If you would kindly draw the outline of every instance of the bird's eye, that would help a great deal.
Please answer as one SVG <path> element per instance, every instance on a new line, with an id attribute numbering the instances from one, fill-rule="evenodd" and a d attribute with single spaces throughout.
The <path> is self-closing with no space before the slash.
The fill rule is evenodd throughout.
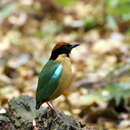
<path id="1" fill-rule="evenodd" d="M 68 46 L 65 46 L 65 49 L 68 49 Z"/>
<path id="2" fill-rule="evenodd" d="M 65 48 L 67 49 L 71 48 L 71 45 L 66 45 Z"/>
<path id="3" fill-rule="evenodd" d="M 68 49 L 68 46 L 63 46 L 63 49 L 66 50 Z"/>

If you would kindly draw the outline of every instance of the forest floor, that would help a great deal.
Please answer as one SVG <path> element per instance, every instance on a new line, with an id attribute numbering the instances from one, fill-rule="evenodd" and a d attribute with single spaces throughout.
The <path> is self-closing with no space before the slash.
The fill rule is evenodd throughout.
<path id="1" fill-rule="evenodd" d="M 56 2 L 43 0 L 29 0 L 28 2 L 24 0 L 15 1 L 7 0 L 1 0 L 0 3 L 0 108 L 1 106 L 0 113 L 2 115 L 4 108 L 9 108 L 8 101 L 14 97 L 18 97 L 24 95 L 35 97 L 35 93 L 37 85 L 38 76 L 41 69 L 48 60 L 52 49 L 56 42 L 63 41 L 80 43 L 81 45 L 73 50 L 71 56 L 73 67 L 73 81 L 71 89 L 64 95 L 55 100 L 54 104 L 59 110 L 64 111 L 65 114 L 73 116 L 77 120 L 81 121 L 85 125 L 91 125 L 102 130 L 130 130 L 130 103 L 129 101 L 130 93 L 130 36 L 129 29 L 130 21 L 120 21 L 120 16 L 119 18 L 106 12 L 103 0 L 98 3 L 98 2 L 86 0 L 84 1 L 80 0 L 74 3 L 74 0 L 71 0 L 72 3 L 66 3 L 73 4 L 73 6 L 64 5 L 60 5 Z"/>

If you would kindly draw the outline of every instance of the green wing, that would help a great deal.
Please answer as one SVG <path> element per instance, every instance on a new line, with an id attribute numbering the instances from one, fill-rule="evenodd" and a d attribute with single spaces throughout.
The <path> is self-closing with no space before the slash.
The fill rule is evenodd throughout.
<path id="1" fill-rule="evenodd" d="M 55 61 L 50 60 L 44 67 L 40 73 L 39 79 L 38 81 L 38 85 L 36 95 L 36 108 L 39 109 L 40 105 L 45 101 L 51 96 L 52 96 L 54 92 L 55 92 L 58 87 L 59 80 L 62 74 L 63 70 L 63 66 L 59 63 Z"/>

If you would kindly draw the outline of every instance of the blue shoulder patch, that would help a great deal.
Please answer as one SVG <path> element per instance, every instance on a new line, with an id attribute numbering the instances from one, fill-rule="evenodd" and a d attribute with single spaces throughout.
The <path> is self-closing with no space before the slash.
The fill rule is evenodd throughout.
<path id="1" fill-rule="evenodd" d="M 58 62 L 51 60 L 43 67 L 43 68 L 39 76 L 38 85 L 36 95 L 36 101 L 38 105 L 39 103 L 39 106 L 45 101 L 53 95 L 57 89 L 59 84 L 59 81 L 63 71 L 63 67 L 62 64 L 61 64 Z"/>
<path id="2" fill-rule="evenodd" d="M 52 77 L 52 78 L 56 78 L 59 77 L 59 74 L 60 76 L 63 68 L 62 65 L 59 65 L 55 71 Z"/>

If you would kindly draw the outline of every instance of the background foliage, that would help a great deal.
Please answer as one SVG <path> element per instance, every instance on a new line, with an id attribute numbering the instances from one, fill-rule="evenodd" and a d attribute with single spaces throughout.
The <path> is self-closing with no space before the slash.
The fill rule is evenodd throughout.
<path id="1" fill-rule="evenodd" d="M 66 113 L 72 115 L 81 120 L 86 124 L 91 123 L 97 127 L 103 129 L 110 129 L 126 130 L 130 129 L 130 112 L 129 108 L 130 102 L 129 103 L 130 91 L 130 24 L 130 0 L 17 0 L 1 0 L 0 3 L 0 103 L 1 107 L 7 107 L 7 101 L 13 97 L 17 97 L 20 95 L 28 95 L 35 96 L 38 76 L 42 67 L 47 61 L 56 42 L 60 41 L 77 42 L 82 44 L 72 52 L 71 57 L 73 65 L 73 81 L 71 89 L 64 95 L 54 101 L 55 105 Z"/>

